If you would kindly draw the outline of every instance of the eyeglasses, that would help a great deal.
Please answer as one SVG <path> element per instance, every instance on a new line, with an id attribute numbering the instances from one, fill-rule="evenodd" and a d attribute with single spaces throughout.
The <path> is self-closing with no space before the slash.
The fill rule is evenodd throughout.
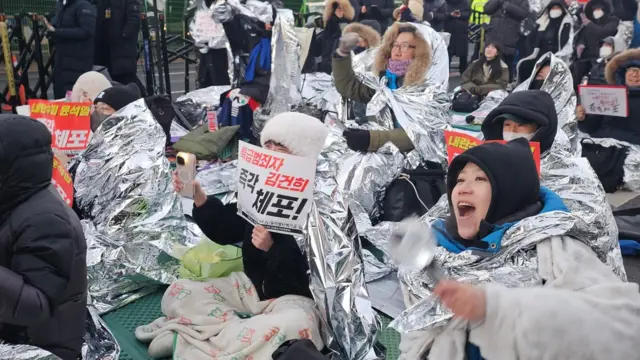
<path id="1" fill-rule="evenodd" d="M 410 49 L 414 49 L 417 47 L 415 46 L 410 45 L 407 43 L 403 43 L 399 44 L 397 43 L 393 43 L 392 46 L 392 50 L 399 49 L 403 52 L 407 52 Z"/>

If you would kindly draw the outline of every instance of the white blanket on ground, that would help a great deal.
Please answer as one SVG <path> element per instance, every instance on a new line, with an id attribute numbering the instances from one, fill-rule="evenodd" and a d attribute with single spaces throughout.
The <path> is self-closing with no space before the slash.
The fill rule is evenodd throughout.
<path id="1" fill-rule="evenodd" d="M 257 360 L 270 359 L 273 352 L 285 341 L 294 339 L 309 338 L 319 350 L 324 346 L 319 331 L 319 322 L 313 300 L 301 296 L 289 295 L 261 302 L 252 283 L 244 273 L 236 272 L 227 277 L 215 279 L 205 282 L 197 282 L 189 280 L 180 280 L 172 284 L 165 293 L 162 300 L 162 311 L 166 316 L 158 319 L 148 325 L 138 327 L 135 332 L 136 337 L 142 342 L 150 342 L 149 355 L 155 358 L 161 358 L 173 355 L 173 359 L 194 360 Z"/>
<path id="2" fill-rule="evenodd" d="M 551 237 L 537 245 L 538 263 L 538 272 L 547 282 L 543 287 L 510 289 L 497 285 L 486 285 L 486 316 L 483 322 L 469 325 L 464 321 L 454 320 L 445 327 L 426 331 L 418 331 L 402 335 L 400 346 L 401 355 L 399 360 L 421 360 L 426 350 L 430 349 L 429 360 L 463 360 L 465 355 L 466 331 L 469 326 L 469 341 L 479 347 L 483 357 L 488 360 L 537 360 L 541 359 L 564 360 L 640 359 L 638 348 L 638 335 L 640 331 L 640 295 L 637 284 L 625 283 L 618 279 L 608 267 L 601 262 L 587 245 L 570 237 Z M 404 296 L 409 306 L 412 301 L 411 296 Z"/>

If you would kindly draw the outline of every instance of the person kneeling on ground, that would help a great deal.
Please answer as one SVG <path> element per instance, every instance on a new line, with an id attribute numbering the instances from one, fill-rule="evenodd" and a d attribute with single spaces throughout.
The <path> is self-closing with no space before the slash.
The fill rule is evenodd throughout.
<path id="1" fill-rule="evenodd" d="M 583 105 L 577 106 L 577 111 L 578 127 L 581 131 L 586 133 L 595 138 L 611 138 L 633 144 L 640 145 L 640 122 L 637 121 L 640 114 L 640 49 L 631 49 L 617 55 L 609 61 L 606 67 L 605 76 L 608 83 L 612 85 L 622 85 L 628 87 L 628 93 L 627 97 L 628 107 L 628 117 L 618 117 L 603 115 L 596 115 L 586 114 L 586 110 Z"/>
<path id="2" fill-rule="evenodd" d="M 637 357 L 637 334 L 640 329 L 640 295 L 637 284 L 621 282 L 596 255 L 588 244 L 588 240 L 573 237 L 550 228 L 562 226 L 551 221 L 571 217 L 559 195 L 541 186 L 528 142 L 523 138 L 505 144 L 488 143 L 474 147 L 455 157 L 450 165 L 447 177 L 447 186 L 450 214 L 448 218 L 434 221 L 433 228 L 438 244 L 454 256 L 468 250 L 490 259 L 477 261 L 495 261 L 492 269 L 501 263 L 499 256 L 506 256 L 507 265 L 510 261 L 509 251 L 533 251 L 538 260 L 536 267 L 540 280 L 530 288 L 509 288 L 496 282 L 478 286 L 444 279 L 435 285 L 434 294 L 460 320 L 470 321 L 469 327 L 457 328 L 452 322 L 450 331 L 424 332 L 419 336 L 436 335 L 427 346 L 420 348 L 419 344 L 401 343 L 401 350 L 414 360 L 424 355 L 405 350 L 421 352 L 430 347 L 429 359 L 486 359 L 624 359 Z M 513 233 L 525 231 L 551 235 L 521 249 L 512 242 L 521 237 Z M 546 223 L 542 227 L 532 229 L 537 223 Z M 421 337 L 413 337 L 412 342 L 419 342 Z"/>
<path id="3" fill-rule="evenodd" d="M 0 339 L 11 344 L 25 344 L 34 345 L 50 352 L 64 360 L 80 359 L 85 329 L 87 291 L 86 243 L 80 222 L 69 206 L 65 204 L 51 183 L 53 167 L 53 158 L 51 134 L 44 124 L 27 117 L 14 115 L 0 115 L 0 244 L 3 250 L 0 259 Z"/>
<path id="4" fill-rule="evenodd" d="M 496 43 L 488 43 L 483 53 L 479 59 L 473 62 L 469 68 L 462 73 L 462 88 L 473 95 L 483 97 L 493 90 L 506 90 L 509 80 L 509 71 L 507 65 L 502 61 L 501 57 L 500 46 Z"/>
<path id="5" fill-rule="evenodd" d="M 310 339 L 318 350 L 324 346 L 319 331 L 319 324 L 309 286 L 307 259 L 292 236 L 270 232 L 261 226 L 254 226 L 237 214 L 237 203 L 225 205 L 213 195 L 207 197 L 198 181 L 194 181 L 194 199 L 193 218 L 205 235 L 217 244 L 228 245 L 242 241 L 244 272 L 235 272 L 226 277 L 211 279 L 203 283 L 190 280 L 180 280 L 172 284 L 163 295 L 162 309 L 165 316 L 149 324 L 136 328 L 136 337 L 142 341 L 150 341 L 149 354 L 156 358 L 171 356 L 189 359 L 209 357 L 268 359 L 283 342 L 294 339 Z M 261 145 L 270 150 L 315 159 L 323 148 L 328 130 L 319 120 L 300 113 L 282 113 L 267 122 L 261 134 Z M 173 178 L 175 190 L 180 191 L 184 186 L 175 172 Z"/>
<path id="6" fill-rule="evenodd" d="M 431 49 L 428 43 L 418 29 L 414 25 L 403 23 L 394 23 L 385 33 L 382 43 L 377 51 L 372 71 L 387 81 L 387 87 L 392 90 L 419 84 L 423 82 L 431 61 Z M 360 39 L 357 34 L 350 33 L 344 35 L 340 41 L 340 45 L 333 58 L 333 76 L 336 89 L 342 96 L 357 102 L 368 104 L 377 91 L 359 80 L 352 67 L 351 51 L 357 46 Z M 394 119 L 395 129 L 391 130 L 375 131 L 356 129 L 349 129 L 344 132 L 348 147 L 354 151 L 375 152 L 387 142 L 391 142 L 403 152 L 408 152 L 414 149 L 413 143 L 398 123 Z"/>

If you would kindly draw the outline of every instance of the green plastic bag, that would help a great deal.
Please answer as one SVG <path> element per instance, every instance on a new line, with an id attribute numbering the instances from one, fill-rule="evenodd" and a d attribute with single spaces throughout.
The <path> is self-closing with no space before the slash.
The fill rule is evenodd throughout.
<path id="1" fill-rule="evenodd" d="M 217 244 L 208 239 L 203 237 L 199 244 L 187 250 L 181 258 L 181 266 L 179 270 L 179 274 L 180 278 L 198 281 L 205 281 L 209 279 L 227 276 L 234 272 L 243 271 L 242 254 L 241 249 L 235 246 L 228 245 L 224 246 Z"/>

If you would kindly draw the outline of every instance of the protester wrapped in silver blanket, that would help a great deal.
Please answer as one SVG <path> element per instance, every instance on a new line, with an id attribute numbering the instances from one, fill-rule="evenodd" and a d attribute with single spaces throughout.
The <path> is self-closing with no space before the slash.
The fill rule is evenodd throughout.
<path id="1" fill-rule="evenodd" d="M 450 207 L 456 206 L 455 216 L 437 220 L 428 214 L 417 222 L 432 227 L 408 237 L 409 231 L 395 232 L 393 244 L 398 234 L 410 240 L 410 252 L 404 252 L 408 261 L 394 256 L 402 265 L 399 276 L 403 285 L 405 303 L 409 308 L 390 324 L 402 333 L 400 359 L 420 359 L 429 351 L 429 359 L 449 359 L 462 360 L 469 351 L 465 343 L 476 345 L 484 356 L 495 358 L 562 358 L 587 346 L 589 354 L 595 351 L 601 357 L 611 351 L 610 342 L 622 332 L 622 353 L 634 351 L 637 340 L 632 332 L 618 328 L 637 323 L 640 300 L 637 284 L 628 284 L 615 276 L 598 255 L 601 248 L 592 226 L 566 208 L 565 203 L 558 195 L 538 182 L 536 170 L 525 139 L 517 139 L 506 145 L 486 144 L 470 149 L 455 158 L 450 166 L 447 183 Z M 572 330 L 577 331 L 572 340 L 551 345 L 557 336 Z M 614 306 L 622 297 L 632 305 L 626 308 Z M 586 320 L 578 330 L 571 324 L 578 319 Z M 509 178 L 514 168 L 518 169 L 519 179 Z M 484 219 L 492 226 L 481 229 Z M 466 303 L 475 311 L 465 312 Z M 416 261 L 427 256 L 428 263 Z M 531 196 L 534 189 L 538 189 L 538 196 Z M 463 288 L 469 291 L 468 296 L 463 296 Z M 536 350 L 543 343 L 549 345 Z M 480 215 L 475 212 L 479 205 Z"/>
<path id="2" fill-rule="evenodd" d="M 536 63 L 530 76 L 516 87 L 513 91 L 515 92 L 530 89 L 536 75 L 543 66 L 549 65 L 549 70 L 548 75 L 539 89 L 549 93 L 553 99 L 556 107 L 558 118 L 559 129 L 562 129 L 571 141 L 572 147 L 576 154 L 580 153 L 577 135 L 577 122 L 575 110 L 577 103 L 576 95 L 574 91 L 571 71 L 566 63 L 551 53 L 547 53 L 542 55 Z"/>
<path id="3" fill-rule="evenodd" d="M 77 168 L 74 184 L 76 192 L 76 205 L 88 216 L 82 223 L 88 246 L 87 258 L 90 300 L 88 304 L 103 313 L 134 300 L 154 290 L 157 283 L 167 284 L 175 280 L 178 262 L 169 255 L 176 244 L 185 245 L 187 240 L 187 227 L 179 197 L 172 189 L 170 164 L 165 156 L 165 135 L 143 100 L 138 100 L 111 116 L 97 129 L 87 149 L 76 158 Z"/>
<path id="4" fill-rule="evenodd" d="M 628 147 L 628 153 L 624 163 L 624 167 L 623 188 L 632 191 L 636 192 L 640 191 L 640 145 L 637 145 L 611 138 L 600 138 L 590 137 L 584 133 L 580 133 L 581 136 L 589 139 L 589 141 L 602 146 L 607 147 L 615 146 L 621 148 Z"/>
<path id="5" fill-rule="evenodd" d="M 342 135 L 345 126 L 356 127 L 355 121 L 338 121 L 335 116 L 343 113 L 339 96 L 330 96 L 334 89 L 322 95 L 324 100 L 333 99 L 325 103 L 328 109 L 336 109 L 324 121 L 332 129 L 320 156 L 316 175 L 315 210 L 311 212 L 309 224 L 308 254 L 311 262 L 311 288 L 317 303 L 323 311 L 331 336 L 324 341 L 344 359 L 363 359 L 371 351 L 379 326 L 377 318 L 373 312 L 364 281 L 366 264 L 368 281 L 390 272 L 391 267 L 380 263 L 367 252 L 361 250 L 356 233 L 364 234 L 371 226 L 370 217 L 377 215 L 377 201 L 383 190 L 399 174 L 403 167 L 414 167 L 426 160 L 443 163 L 446 157 L 443 131 L 449 127 L 448 100 L 446 94 L 448 82 L 448 58 L 446 46 L 440 35 L 427 25 L 413 24 L 432 49 L 432 59 L 423 83 L 400 88 L 392 92 L 385 86 L 387 82 L 358 64 L 372 61 L 361 56 L 353 67 L 362 71 L 356 75 L 368 86 L 378 91 L 367 105 L 367 116 L 370 120 L 362 128 L 371 129 L 393 129 L 392 109 L 396 119 L 412 140 L 416 149 L 405 156 L 392 144 L 388 143 L 375 153 L 359 153 L 349 149 Z M 368 56 L 376 56 L 377 52 L 370 51 Z"/>
<path id="6" fill-rule="evenodd" d="M 571 213 L 558 215 L 544 214 L 544 221 L 540 221 L 539 216 L 526 219 L 508 231 L 502 241 L 503 248 L 500 255 L 482 260 L 465 252 L 456 255 L 447 252 L 440 248 L 439 258 L 454 277 L 465 281 L 480 282 L 496 282 L 512 287 L 532 286 L 538 279 L 535 252 L 531 251 L 537 242 L 553 236 L 571 235 L 582 240 L 591 247 L 601 261 L 607 264 L 621 280 L 626 281 L 626 276 L 618 242 L 618 230 L 605 194 L 599 181 L 586 159 L 573 156 L 569 139 L 559 128 L 551 148 L 541 155 L 541 184 L 560 196 Z M 394 325 L 399 331 L 405 332 L 442 326 L 450 317 L 450 313 L 431 297 L 430 290 L 434 284 L 425 275 L 401 269 L 398 274 L 401 282 L 413 296 L 416 304 L 404 312 Z M 421 220 L 427 223 L 449 216 L 449 203 L 445 194 L 440 200 Z"/>

